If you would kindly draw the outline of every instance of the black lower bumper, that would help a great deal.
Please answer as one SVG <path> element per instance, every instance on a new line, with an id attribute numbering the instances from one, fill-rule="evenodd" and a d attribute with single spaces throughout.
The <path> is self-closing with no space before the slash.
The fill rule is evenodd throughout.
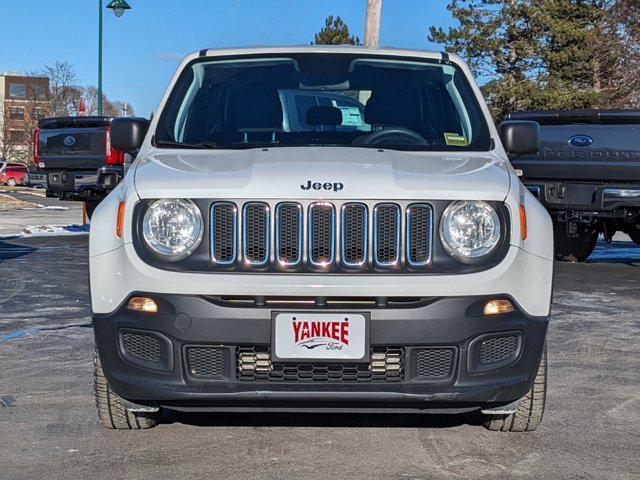
<path id="1" fill-rule="evenodd" d="M 130 311 L 123 307 L 110 315 L 93 315 L 95 336 L 104 371 L 114 391 L 129 401 L 185 409 L 210 409 L 232 407 L 342 407 L 448 409 L 453 412 L 507 404 L 521 398 L 530 388 L 544 347 L 548 318 L 528 316 L 517 308 L 515 312 L 492 316 L 483 316 L 482 307 L 489 300 L 508 296 L 438 298 L 405 308 L 390 307 L 352 310 L 323 308 L 322 312 L 364 312 L 369 320 L 369 340 L 372 357 L 364 364 L 341 364 L 328 362 L 278 363 L 269 359 L 272 334 L 272 315 L 274 311 L 296 311 L 296 308 L 240 307 L 223 304 L 209 297 L 145 294 L 156 299 L 160 307 L 157 315 Z M 373 368 L 374 354 L 385 355 L 384 362 L 400 362 L 400 373 Z M 256 363 L 247 367 L 245 358 L 262 359 L 261 374 Z"/>
<path id="2" fill-rule="evenodd" d="M 640 183 L 632 184 L 626 183 L 622 184 L 618 183 L 558 181 L 527 179 L 523 181 L 527 187 L 548 210 L 572 210 L 586 212 L 591 215 L 598 216 L 612 216 L 615 212 L 626 209 L 640 209 Z"/>
<path id="3" fill-rule="evenodd" d="M 120 182 L 124 175 L 123 168 L 119 166 L 107 166 L 92 170 L 46 170 L 46 185 L 48 197 L 59 198 L 65 200 L 79 200 L 102 199 Z"/>

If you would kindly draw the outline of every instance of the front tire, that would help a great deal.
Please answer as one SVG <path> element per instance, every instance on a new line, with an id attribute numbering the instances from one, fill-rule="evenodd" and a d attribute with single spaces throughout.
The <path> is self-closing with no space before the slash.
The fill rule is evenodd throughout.
<path id="1" fill-rule="evenodd" d="M 567 224 L 563 222 L 554 221 L 554 236 L 555 256 L 557 260 L 569 262 L 581 262 L 587 259 L 591 254 L 595 248 L 597 242 L 598 234 L 597 230 L 582 225 L 578 225 L 577 237 L 570 237 L 567 231 Z"/>
<path id="2" fill-rule="evenodd" d="M 6 183 L 7 186 L 10 187 L 15 187 L 17 184 L 16 180 L 13 178 L 9 178 Z"/>
<path id="3" fill-rule="evenodd" d="M 633 229 L 633 228 L 629 230 L 628 234 L 633 242 L 634 242 L 638 245 L 640 245 L 640 228 L 637 228 Z"/>
<path id="4" fill-rule="evenodd" d="M 100 422 L 105 428 L 123 430 L 137 430 L 154 428 L 157 424 L 158 413 L 138 413 L 128 410 L 120 401 L 120 397 L 111 389 L 102 369 L 100 358 L 96 348 L 94 355 L 94 392 L 97 411 Z"/>

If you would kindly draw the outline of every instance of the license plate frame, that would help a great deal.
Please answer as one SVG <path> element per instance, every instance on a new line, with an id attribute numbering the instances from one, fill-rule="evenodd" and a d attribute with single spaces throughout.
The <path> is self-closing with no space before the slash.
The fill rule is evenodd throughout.
<path id="1" fill-rule="evenodd" d="M 370 322 L 371 324 L 370 312 L 358 311 L 351 312 L 337 311 L 320 312 L 313 310 L 278 310 L 271 313 L 271 358 L 273 362 L 326 363 L 368 363 L 370 360 Z M 360 358 L 333 356 L 286 356 L 282 357 L 278 355 L 277 326 L 278 317 L 282 315 L 287 316 L 298 316 L 304 319 L 310 317 L 314 317 L 318 318 L 323 317 L 328 320 L 330 316 L 337 319 L 338 317 L 351 319 L 353 318 L 362 317 L 363 321 L 364 340 L 363 343 L 363 354 Z M 280 353 L 286 353 L 281 350 Z"/>

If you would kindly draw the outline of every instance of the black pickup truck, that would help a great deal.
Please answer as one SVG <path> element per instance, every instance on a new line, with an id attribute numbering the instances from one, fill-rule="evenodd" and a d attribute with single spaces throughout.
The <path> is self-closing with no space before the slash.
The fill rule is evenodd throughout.
<path id="1" fill-rule="evenodd" d="M 34 163 L 39 166 L 40 173 L 46 175 L 47 196 L 64 200 L 85 201 L 89 217 L 98 204 L 115 186 L 122 179 L 124 172 L 124 153 L 116 150 L 111 146 L 110 129 L 112 117 L 58 117 L 41 119 L 35 132 Z"/>
<path id="2" fill-rule="evenodd" d="M 509 113 L 504 120 L 528 120 L 540 123 L 541 147 L 537 154 L 520 156 L 511 159 L 514 168 L 522 170 L 522 181 L 548 210 L 554 221 L 556 255 L 559 260 L 572 261 L 583 261 L 594 249 L 599 233 L 609 242 L 617 230 L 626 233 L 640 245 L 640 110 L 565 110 L 561 111 L 540 111 Z"/>

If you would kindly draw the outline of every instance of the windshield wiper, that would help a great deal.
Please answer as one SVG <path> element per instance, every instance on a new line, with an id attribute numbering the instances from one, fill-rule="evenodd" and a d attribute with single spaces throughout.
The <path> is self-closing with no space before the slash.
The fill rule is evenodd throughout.
<path id="1" fill-rule="evenodd" d="M 198 143 L 190 143 L 180 142 L 169 140 L 156 140 L 155 144 L 158 147 L 168 147 L 190 149 L 213 149 L 220 148 L 219 145 L 212 143 L 204 143 L 206 142 Z"/>

